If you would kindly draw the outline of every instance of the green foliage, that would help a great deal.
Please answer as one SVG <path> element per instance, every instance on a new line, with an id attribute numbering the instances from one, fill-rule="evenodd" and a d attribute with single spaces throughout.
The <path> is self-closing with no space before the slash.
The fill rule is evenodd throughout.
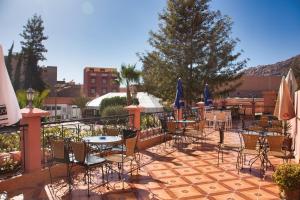
<path id="1" fill-rule="evenodd" d="M 146 115 L 142 115 L 141 118 L 141 129 L 144 130 L 146 129 L 160 126 L 160 122 L 158 117 L 154 115 L 144 114 Z"/>
<path id="2" fill-rule="evenodd" d="M 121 67 L 121 71 L 122 72 L 118 73 L 118 77 L 116 81 L 120 84 L 123 83 L 125 83 L 127 92 L 127 105 L 129 105 L 133 102 L 131 100 L 130 89 L 130 84 L 133 83 L 139 83 L 140 75 L 141 77 L 141 72 L 135 69 L 136 65 L 132 65 L 128 64 L 129 65 L 122 64 Z"/>
<path id="3" fill-rule="evenodd" d="M 241 53 L 234 49 L 239 39 L 234 39 L 230 36 L 232 24 L 229 17 L 221 15 L 220 11 L 214 11 L 210 10 L 208 0 L 167 0 L 167 8 L 159 15 L 160 23 L 158 32 L 150 32 L 149 42 L 154 50 L 143 54 L 139 54 L 140 59 L 143 63 L 143 70 L 142 75 L 144 83 L 144 90 L 165 100 L 171 100 L 175 99 L 176 81 L 180 76 L 183 83 L 184 94 L 187 101 L 190 104 L 192 100 L 199 99 L 204 89 L 205 83 L 209 84 L 211 89 L 214 94 L 225 93 L 234 89 L 241 82 L 237 81 L 242 76 L 241 71 L 246 64 L 246 60 L 237 61 Z"/>
<path id="4" fill-rule="evenodd" d="M 299 189 L 300 187 L 300 165 L 298 164 L 293 164 L 289 163 L 287 164 L 283 164 L 277 167 L 277 168 L 274 174 L 273 175 L 273 179 L 275 183 L 279 185 L 282 189 L 289 190 Z"/>
<path id="5" fill-rule="evenodd" d="M 137 98 L 133 98 L 132 101 L 132 105 L 139 105 L 139 100 Z"/>
<path id="6" fill-rule="evenodd" d="M 127 105 L 127 99 L 126 97 L 122 97 L 116 96 L 117 97 L 107 98 L 106 98 L 101 101 L 100 108 L 99 107 L 100 111 L 100 114 L 101 116 L 106 107 L 115 106 L 121 106 L 123 107 Z"/>
<path id="7" fill-rule="evenodd" d="M 21 42 L 23 58 L 24 58 L 24 66 L 25 68 L 24 73 L 25 77 L 24 82 L 24 88 L 28 88 L 31 87 L 39 91 L 43 90 L 45 87 L 45 83 L 42 81 L 40 68 L 37 63 L 46 59 L 44 55 L 47 51 L 47 50 L 43 44 L 43 41 L 47 40 L 48 36 L 44 36 L 44 29 L 42 17 L 35 14 L 33 17 L 28 20 L 26 25 L 22 27 L 25 28 L 20 35 L 23 39 Z"/>
<path id="8" fill-rule="evenodd" d="M 16 151 L 20 149 L 20 137 L 18 133 L 12 133 L 8 134 L 0 134 L 0 152 L 7 152 Z"/>
<path id="9" fill-rule="evenodd" d="M 10 49 L 8 51 L 8 55 L 5 59 L 5 62 L 6 66 L 11 82 L 13 82 L 12 71 L 12 62 L 11 64 L 13 55 L 14 42 L 13 42 Z"/>
<path id="10" fill-rule="evenodd" d="M 49 95 L 50 91 L 49 89 L 46 89 L 40 92 L 35 92 L 34 94 L 33 103 L 32 101 L 33 107 L 38 108 L 42 108 L 43 106 L 43 102 L 47 97 Z M 26 90 L 18 90 L 16 93 L 18 101 L 20 108 L 23 108 L 27 106 L 28 104 L 27 98 L 27 94 Z"/>
<path id="11" fill-rule="evenodd" d="M 13 158 L 7 158 L 9 159 L 5 159 L 4 164 L 3 162 L 0 166 L 0 174 L 3 174 L 15 171 L 21 167 L 21 163 L 12 159 Z"/>
<path id="12" fill-rule="evenodd" d="M 128 114 L 127 110 L 125 110 L 123 106 L 119 105 L 114 105 L 116 106 L 107 106 L 103 111 L 101 115 L 101 117 L 106 117 L 115 116 L 122 115 L 126 115 Z"/>
<path id="13" fill-rule="evenodd" d="M 14 76 L 14 80 L 13 84 L 15 91 L 21 88 L 21 80 L 20 82 L 21 76 L 21 67 L 23 60 L 23 54 L 21 53 L 19 54 L 17 54 L 16 57 L 18 60 L 16 67 L 15 73 Z"/>

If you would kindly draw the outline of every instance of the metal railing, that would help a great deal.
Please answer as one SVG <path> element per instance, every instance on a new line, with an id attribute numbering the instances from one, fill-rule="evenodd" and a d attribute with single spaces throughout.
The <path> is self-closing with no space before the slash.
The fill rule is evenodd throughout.
<path id="1" fill-rule="evenodd" d="M 5 179 L 16 175 L 24 172 L 25 170 L 25 148 L 21 149 L 24 145 L 25 140 L 22 140 L 27 129 L 28 125 L 21 125 L 17 124 L 15 125 L 3 127 L 0 127 L 0 179 Z"/>
<path id="2" fill-rule="evenodd" d="M 68 138 L 73 141 L 81 141 L 83 137 L 101 135 L 105 134 L 105 128 L 109 127 L 117 129 L 121 131 L 123 129 L 133 128 L 134 115 L 115 115 L 117 116 L 105 117 L 101 118 L 101 117 L 86 118 L 74 120 L 62 121 L 50 122 L 46 122 L 42 123 L 41 129 L 42 159 L 42 165 L 45 166 L 48 162 L 51 157 L 50 147 L 50 143 L 49 138 L 53 137 L 58 138 L 65 139 L 63 138 Z"/>
<path id="3" fill-rule="evenodd" d="M 156 136 L 157 135 L 162 134 L 162 120 L 167 118 L 173 113 L 161 112 L 154 112 L 150 113 L 141 113 L 141 122 L 140 127 L 141 125 L 140 139 L 145 139 Z"/>

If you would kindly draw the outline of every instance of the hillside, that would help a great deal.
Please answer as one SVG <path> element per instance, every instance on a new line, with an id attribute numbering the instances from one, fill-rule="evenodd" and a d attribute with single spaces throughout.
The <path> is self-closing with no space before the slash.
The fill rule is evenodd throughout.
<path id="1" fill-rule="evenodd" d="M 260 65 L 256 67 L 252 67 L 245 70 L 245 75 L 254 76 L 263 76 L 280 75 L 278 76 L 286 75 L 288 71 L 291 67 L 300 69 L 300 55 L 297 55 L 297 56 L 290 58 L 284 61 L 278 62 L 274 64 L 264 65 Z"/>

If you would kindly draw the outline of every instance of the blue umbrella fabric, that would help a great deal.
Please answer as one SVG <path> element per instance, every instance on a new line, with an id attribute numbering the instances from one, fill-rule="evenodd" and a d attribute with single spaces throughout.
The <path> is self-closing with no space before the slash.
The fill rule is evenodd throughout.
<path id="1" fill-rule="evenodd" d="M 179 109 L 184 106 L 183 97 L 183 91 L 182 82 L 180 78 L 179 78 L 177 82 L 176 93 L 175 103 L 174 103 L 176 108 Z"/>
<path id="2" fill-rule="evenodd" d="M 212 99 L 212 97 L 208 87 L 208 84 L 205 85 L 204 94 L 204 100 L 205 106 L 211 106 L 213 104 Z"/>

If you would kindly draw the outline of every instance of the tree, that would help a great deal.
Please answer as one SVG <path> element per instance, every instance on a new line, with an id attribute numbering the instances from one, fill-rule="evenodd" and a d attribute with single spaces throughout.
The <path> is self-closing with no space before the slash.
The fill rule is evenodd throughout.
<path id="1" fill-rule="evenodd" d="M 129 65 L 122 64 L 121 67 L 121 71 L 122 72 L 118 73 L 118 77 L 116 81 L 119 83 L 117 84 L 125 83 L 126 87 L 127 95 L 127 105 L 129 105 L 132 103 L 130 91 L 130 84 L 133 83 L 138 83 L 140 78 L 141 72 L 135 69 L 135 67 L 137 66 L 128 64 Z"/>
<path id="2" fill-rule="evenodd" d="M 9 50 L 8 51 L 8 55 L 5 60 L 5 62 L 7 69 L 11 82 L 13 82 L 12 71 L 12 60 L 13 54 L 14 42 L 13 42 Z"/>
<path id="3" fill-rule="evenodd" d="M 79 107 L 82 117 L 84 114 L 84 110 L 85 112 L 86 105 L 89 100 L 90 99 L 84 96 L 80 96 L 72 100 L 72 104 L 73 104 Z"/>
<path id="4" fill-rule="evenodd" d="M 32 103 L 33 107 L 37 108 L 41 108 L 43 107 L 43 103 L 44 101 L 48 96 L 50 92 L 49 88 L 44 90 L 40 92 L 36 91 L 34 93 L 34 97 Z M 27 91 L 25 90 L 18 90 L 16 93 L 16 94 L 20 108 L 23 108 L 27 106 L 28 105 L 27 96 Z"/>
<path id="5" fill-rule="evenodd" d="M 185 98 L 189 104 L 194 100 L 199 99 L 204 89 L 205 84 L 208 83 L 212 91 L 216 93 L 225 93 L 234 89 L 239 85 L 239 81 L 234 81 L 239 79 L 242 75 L 241 71 L 246 64 L 246 60 L 237 61 L 242 52 L 236 52 L 235 47 L 238 40 L 230 37 L 232 24 L 229 17 L 221 15 L 220 11 L 212 11 L 209 7 L 209 0 L 168 0 L 167 7 L 159 16 L 159 30 L 156 32 L 151 31 L 149 43 L 155 50 L 138 55 L 143 63 L 142 75 L 144 82 L 144 89 L 153 94 L 166 100 L 172 100 L 175 96 L 176 80 L 181 77 L 183 84 Z"/>
<path id="6" fill-rule="evenodd" d="M 23 60 L 23 54 L 21 53 L 19 54 L 17 54 L 16 57 L 18 59 L 14 75 L 14 79 L 13 84 L 15 92 L 16 91 L 20 89 L 21 87 L 21 68 Z"/>
<path id="7" fill-rule="evenodd" d="M 25 77 L 24 82 L 24 87 L 27 88 L 31 87 L 37 90 L 42 91 L 45 87 L 45 83 L 42 81 L 40 68 L 37 62 L 45 60 L 44 53 L 48 52 L 43 44 L 43 40 L 47 40 L 48 36 L 44 36 L 44 29 L 42 17 L 35 14 L 32 18 L 28 20 L 26 25 L 22 27 L 25 28 L 20 35 L 24 39 L 21 43 L 22 48 L 22 52 L 24 60 L 24 68 L 25 66 L 24 73 Z"/>

